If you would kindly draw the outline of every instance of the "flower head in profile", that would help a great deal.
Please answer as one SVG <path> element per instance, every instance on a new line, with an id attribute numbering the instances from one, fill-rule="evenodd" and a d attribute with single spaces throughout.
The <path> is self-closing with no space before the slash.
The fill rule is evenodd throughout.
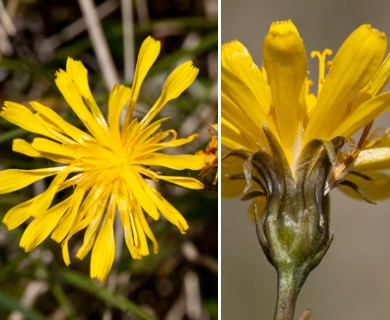
<path id="1" fill-rule="evenodd" d="M 123 226 L 126 245 L 132 257 L 137 260 L 149 254 L 147 239 L 151 240 L 155 253 L 158 249 L 157 242 L 148 223 L 148 219 L 158 220 L 161 214 L 184 234 L 188 228 L 186 220 L 147 180 L 156 182 L 161 180 L 190 189 L 203 189 L 203 184 L 196 179 L 181 175 L 174 176 L 164 175 L 151 169 L 156 166 L 177 170 L 200 170 L 205 164 L 205 157 L 198 155 L 175 155 L 162 153 L 163 149 L 175 148 L 188 143 L 197 138 L 195 134 L 185 138 L 178 138 L 175 130 L 160 130 L 167 118 L 155 119 L 160 110 L 171 100 L 176 98 L 191 85 L 199 71 L 189 61 L 181 64 L 169 75 L 158 99 L 142 119 L 133 118 L 133 113 L 144 79 L 160 52 L 160 42 L 148 37 L 141 46 L 132 87 L 116 84 L 110 93 L 108 101 L 108 116 L 104 117 L 91 93 L 87 77 L 87 71 L 81 62 L 68 58 L 65 70 L 59 70 L 56 74 L 56 85 L 69 105 L 85 127 L 84 131 L 67 122 L 50 108 L 37 102 L 30 102 L 30 108 L 14 102 L 5 102 L 0 116 L 10 122 L 37 135 L 31 142 L 20 139 L 13 140 L 13 151 L 32 157 L 40 157 L 52 160 L 59 165 L 51 167 L 31 170 L 8 169 L 0 172 L 0 194 L 8 193 L 25 187 L 43 178 L 52 177 L 50 184 L 46 190 L 37 196 L 10 209 L 5 216 L 3 221 L 9 229 L 14 229 L 32 217 L 32 221 L 23 233 L 20 244 L 26 251 L 32 250 L 49 236 L 61 245 L 65 264 L 70 265 L 68 243 L 73 235 L 85 229 L 84 240 L 76 255 L 81 260 L 92 250 L 90 277 L 104 280 L 112 267 L 115 249 L 114 236 L 114 223 L 117 212 Z M 63 191 L 69 196 L 54 205 L 55 194 Z M 121 117 L 124 110 L 124 119 L 122 124 Z"/>
<path id="2" fill-rule="evenodd" d="M 331 188 L 341 184 L 349 186 L 364 195 L 358 186 L 365 186 L 369 177 L 378 178 L 371 181 L 370 196 L 377 198 L 390 196 L 389 188 L 383 190 L 383 184 L 389 185 L 390 179 L 386 174 L 380 174 L 378 170 L 390 167 L 390 141 L 388 133 L 371 132 L 374 119 L 390 108 L 390 92 L 381 93 L 390 75 L 390 58 L 384 59 L 387 44 L 386 35 L 368 25 L 363 25 L 358 28 L 345 40 L 332 61 L 326 61 L 333 51 L 327 49 L 322 52 L 312 52 L 310 57 L 319 59 L 317 92 L 312 92 L 311 87 L 313 83 L 308 77 L 307 56 L 303 41 L 292 21 L 273 22 L 263 44 L 263 68 L 258 67 L 245 47 L 237 40 L 222 46 L 222 145 L 232 152 L 239 152 L 244 161 L 231 157 L 222 162 L 229 176 L 238 177 L 237 172 L 247 179 L 246 192 L 252 187 L 252 182 L 260 185 L 257 195 L 267 195 L 266 181 L 252 180 L 249 174 L 251 162 L 244 164 L 245 159 L 252 158 L 258 151 L 274 160 L 280 150 L 284 163 L 280 165 L 288 167 L 293 180 L 297 180 L 304 162 L 321 154 L 319 148 L 325 150 L 332 165 L 327 172 L 324 194 L 328 193 Z M 351 139 L 357 136 L 356 143 Z M 279 151 L 275 151 L 276 144 Z"/>

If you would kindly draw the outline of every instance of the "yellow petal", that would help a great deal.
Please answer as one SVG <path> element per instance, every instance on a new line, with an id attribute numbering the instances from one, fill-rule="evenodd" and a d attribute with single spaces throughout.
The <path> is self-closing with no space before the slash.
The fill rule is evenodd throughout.
<path id="1" fill-rule="evenodd" d="M 377 140 L 360 152 L 357 158 L 354 163 L 354 167 L 359 171 L 370 171 L 375 170 L 390 169 L 390 137 L 387 133 L 384 137 Z"/>
<path id="2" fill-rule="evenodd" d="M 143 145 L 143 142 L 151 139 L 151 137 L 156 131 L 160 129 L 161 125 L 168 120 L 168 118 L 164 118 L 156 121 L 149 125 L 144 127 L 140 126 L 139 122 L 135 119 L 129 126 L 126 131 L 125 141 L 127 142 L 126 147 L 132 146 L 136 147 Z"/>
<path id="3" fill-rule="evenodd" d="M 352 111 L 335 130 L 331 133 L 330 137 L 331 139 L 337 136 L 350 137 L 360 129 L 376 118 L 382 113 L 390 108 L 390 92 L 388 92 L 367 101 L 357 108 Z"/>
<path id="4" fill-rule="evenodd" d="M 181 138 L 177 139 L 175 135 L 175 137 L 168 141 L 160 142 L 158 144 L 159 147 L 165 149 L 165 148 L 169 148 L 178 147 L 187 144 L 191 142 L 199 136 L 198 134 L 193 134 L 185 138 Z M 176 133 L 174 130 L 170 130 L 170 132 L 174 132 L 176 136 Z"/>
<path id="5" fill-rule="evenodd" d="M 77 187 L 74 191 L 72 195 L 69 199 L 70 204 L 69 205 L 69 209 L 62 217 L 60 221 L 54 231 L 51 238 L 57 242 L 61 242 L 65 237 L 68 233 L 72 227 L 77 214 L 79 213 L 80 206 L 85 194 L 85 189 L 84 191 L 81 187 Z"/>
<path id="6" fill-rule="evenodd" d="M 375 201 L 378 201 L 386 199 L 390 197 L 390 175 L 386 173 L 377 171 L 365 171 L 361 173 L 363 173 L 374 179 L 372 180 L 366 180 L 352 174 L 347 175 L 346 179 L 354 183 L 371 199 Z M 340 185 L 339 189 L 348 195 L 359 200 L 363 200 L 363 198 L 350 188 Z"/>
<path id="7" fill-rule="evenodd" d="M 136 247 L 138 243 L 138 235 L 136 229 L 134 219 L 135 205 L 134 201 L 136 200 L 131 201 L 126 187 L 123 183 L 119 183 L 118 190 L 116 194 L 116 201 L 124 232 L 126 246 L 133 257 L 140 258 Z"/>
<path id="8" fill-rule="evenodd" d="M 148 125 L 165 105 L 169 101 L 176 98 L 181 95 L 181 93 L 189 87 L 195 79 L 199 71 L 198 68 L 194 67 L 191 61 L 187 61 L 176 68 L 168 77 L 164 85 L 161 95 L 149 111 L 141 121 L 141 124 Z"/>
<path id="9" fill-rule="evenodd" d="M 222 171 L 221 178 L 221 183 L 222 187 L 221 192 L 224 197 L 236 197 L 241 196 L 245 188 L 246 184 L 245 179 L 241 179 L 237 180 L 237 179 L 232 180 L 231 177 L 237 174 L 243 174 L 243 170 L 244 160 L 240 158 L 236 157 L 228 157 L 221 161 L 222 166 L 221 171 Z"/>
<path id="10" fill-rule="evenodd" d="M 22 223 L 32 216 L 37 218 L 46 212 L 50 205 L 60 185 L 64 180 L 68 174 L 66 171 L 58 173 L 51 183 L 49 187 L 42 193 L 37 196 L 14 207 L 10 209 L 4 217 L 3 221 L 6 225 L 8 229 L 13 229 L 17 227 Z"/>
<path id="11" fill-rule="evenodd" d="M 36 150 L 42 153 L 46 153 L 51 154 L 56 156 L 58 162 L 62 162 L 61 159 L 70 160 L 68 159 L 73 159 L 77 157 L 77 150 L 76 146 L 68 145 L 64 144 L 60 144 L 48 139 L 42 138 L 35 138 L 32 143 L 31 146 Z"/>
<path id="12" fill-rule="evenodd" d="M 385 60 L 382 64 L 373 78 L 370 82 L 368 93 L 371 96 L 375 96 L 381 92 L 384 87 L 387 83 L 390 77 L 390 54 L 388 54 Z"/>
<path id="13" fill-rule="evenodd" d="M 102 215 L 105 211 L 108 199 L 111 192 L 111 186 L 94 185 L 90 190 L 90 185 L 84 186 L 86 190 L 89 189 L 88 194 L 83 201 L 78 213 L 74 224 L 66 238 L 69 238 L 71 234 L 75 234 L 80 231 L 84 229 L 90 225 L 95 216 Z"/>
<path id="14" fill-rule="evenodd" d="M 156 239 L 151 229 L 150 228 L 148 223 L 143 212 L 141 211 L 139 215 L 141 226 L 145 233 L 152 242 L 153 244 L 153 249 L 154 253 L 157 253 L 158 251 L 158 244 Z"/>
<path id="15" fill-rule="evenodd" d="M 80 92 L 93 115 L 100 125 L 100 126 L 105 127 L 107 126 L 106 122 L 91 92 L 88 81 L 88 72 L 81 61 L 72 60 L 74 59 L 68 57 L 66 65 L 66 71 L 77 86 Z"/>
<path id="16" fill-rule="evenodd" d="M 271 102 L 270 90 L 268 84 L 261 71 L 254 62 L 251 56 L 245 47 L 238 41 L 233 41 L 223 45 L 221 50 L 222 54 L 222 71 L 223 83 L 229 85 L 230 80 L 234 82 L 234 86 L 237 91 L 249 89 L 248 92 L 251 95 L 245 98 L 253 97 L 252 104 L 254 101 L 260 110 L 255 114 L 263 120 L 268 113 Z M 260 119 L 253 119 L 254 121 L 258 121 Z"/>
<path id="17" fill-rule="evenodd" d="M 316 106 L 310 119 L 304 135 L 304 144 L 314 139 L 323 139 L 328 140 L 333 130 L 343 123 L 343 119 L 348 102 L 360 89 L 366 86 L 380 66 L 386 50 L 387 43 L 385 34 L 380 32 L 369 25 L 362 25 L 350 35 L 340 48 L 335 57 L 330 70 L 326 78 Z M 322 125 L 326 122 L 326 126 Z"/>
<path id="18" fill-rule="evenodd" d="M 103 214 L 106 208 L 105 206 L 97 206 L 93 209 L 97 210 L 95 215 L 91 215 L 89 221 L 88 226 L 85 232 L 82 246 L 79 248 L 76 254 L 76 257 L 82 260 L 89 252 L 93 246 L 95 242 L 96 237 L 96 233 L 103 217 Z"/>
<path id="19" fill-rule="evenodd" d="M 88 227 L 84 235 L 84 241 L 82 247 L 77 252 L 76 257 L 83 259 L 93 246 L 96 236 L 96 231 L 99 225 L 101 219 L 106 208 L 106 200 L 110 192 L 110 188 L 104 188 L 100 186 L 95 186 L 89 191 L 87 196 L 83 202 L 76 216 L 70 229 L 65 238 L 61 243 L 64 262 L 68 266 L 70 263 L 68 243 L 72 236 L 78 232 Z M 58 229 L 57 227 L 52 234 L 52 239 L 58 242 L 63 238 L 63 236 L 54 234 Z M 67 213 L 68 214 L 78 206 L 72 203 Z M 62 220 L 58 223 L 62 225 Z M 70 197 L 74 198 L 73 193 Z M 87 190 L 89 187 L 86 187 Z M 78 197 L 80 197 L 79 193 Z"/>
<path id="20" fill-rule="evenodd" d="M 238 149 L 242 149 L 242 150 L 246 149 L 255 151 L 247 144 L 248 140 L 240 134 L 240 131 L 223 118 L 221 120 L 222 124 L 221 125 L 221 145 L 231 150 Z"/>
<path id="21" fill-rule="evenodd" d="M 149 166 L 160 166 L 178 170 L 190 169 L 191 170 L 199 170 L 203 168 L 206 164 L 207 157 L 203 155 L 170 155 L 159 153 L 155 153 L 150 155 L 150 157 L 142 159 L 135 159 L 134 163 L 137 164 Z"/>
<path id="22" fill-rule="evenodd" d="M 156 204 L 152 201 L 151 197 L 151 193 L 149 191 L 149 186 L 146 181 L 142 178 L 138 172 L 135 172 L 124 167 L 123 177 L 127 184 L 128 189 L 131 190 L 131 196 L 136 198 L 145 211 L 156 221 L 160 216 L 157 209 Z"/>
<path id="23" fill-rule="evenodd" d="M 12 142 L 12 150 L 15 152 L 21 153 L 30 157 L 40 157 L 42 156 L 41 153 L 34 149 L 31 145 L 31 144 L 26 141 L 22 139 L 14 139 Z"/>
<path id="24" fill-rule="evenodd" d="M 221 145 L 231 150 L 240 149 L 245 149 L 253 151 L 257 150 L 258 146 L 264 147 L 265 139 L 263 131 L 259 127 L 255 132 L 259 132 L 259 134 L 255 136 L 252 135 L 252 139 L 249 139 L 249 133 L 243 124 L 240 128 L 236 127 L 226 119 L 222 117 L 221 122 Z"/>
<path id="25" fill-rule="evenodd" d="M 187 222 L 177 209 L 170 204 L 161 194 L 151 187 L 149 186 L 150 193 L 153 197 L 154 202 L 157 206 L 159 210 L 169 222 L 177 226 L 181 233 L 184 234 L 189 227 L 188 226 Z"/>
<path id="26" fill-rule="evenodd" d="M 58 222 L 62 216 L 69 207 L 68 201 L 63 201 L 48 210 L 35 219 L 26 229 L 20 241 L 20 246 L 25 249 L 26 253 L 30 251 L 36 247 L 45 240 L 56 226 Z"/>
<path id="27" fill-rule="evenodd" d="M 15 206 L 8 211 L 4 217 L 3 222 L 7 227 L 10 230 L 17 228 L 19 226 L 32 216 L 32 214 L 30 210 L 29 209 L 33 203 L 37 198 L 42 197 L 42 194 L 39 195 L 27 201 L 25 201 Z"/>
<path id="28" fill-rule="evenodd" d="M 158 142 L 167 138 L 172 131 L 176 137 L 176 132 L 173 130 L 163 132 L 159 133 L 137 148 L 137 152 L 139 155 L 148 154 L 164 149 L 178 147 L 189 143 L 198 137 L 198 134 L 194 134 L 186 138 L 182 138 L 178 139 L 174 136 L 170 141 Z"/>
<path id="29" fill-rule="evenodd" d="M 265 38 L 263 48 L 263 54 L 264 66 L 267 73 L 267 77 L 270 85 L 277 127 L 280 134 L 281 145 L 286 154 L 287 159 L 291 162 L 293 150 L 296 141 L 296 137 L 299 133 L 302 127 L 305 116 L 305 106 L 301 103 L 300 99 L 302 91 L 306 89 L 307 60 L 305 48 L 302 40 L 294 24 L 289 19 L 288 21 L 276 22 L 272 23 L 269 32 Z"/>
<path id="30" fill-rule="evenodd" d="M 37 181 L 42 179 L 53 175 L 65 169 L 67 167 L 52 167 L 54 168 L 49 168 L 29 170 L 10 169 L 6 170 L 0 172 L 0 194 L 12 192 L 23 188 Z"/>
<path id="31" fill-rule="evenodd" d="M 134 109 L 136 103 L 138 99 L 139 93 L 141 89 L 142 84 L 147 74 L 159 55 L 161 45 L 160 41 L 158 41 L 149 36 L 144 41 L 141 46 L 138 56 L 134 78 L 131 90 L 131 94 L 130 101 L 126 114 L 124 122 L 124 127 L 128 127 L 126 126 L 129 125 Z"/>
<path id="32" fill-rule="evenodd" d="M 199 180 L 192 178 L 188 177 L 176 176 L 170 176 L 160 175 L 151 170 L 144 169 L 141 171 L 140 169 L 140 172 L 152 178 L 153 179 L 157 179 L 169 182 L 173 184 L 175 184 L 188 189 L 194 189 L 198 190 L 204 188 L 204 186 Z"/>
<path id="33" fill-rule="evenodd" d="M 42 121 L 26 107 L 20 104 L 10 101 L 6 101 L 0 113 L 1 117 L 27 131 L 38 134 L 57 140 L 57 137 L 47 129 Z"/>
<path id="34" fill-rule="evenodd" d="M 90 274 L 91 278 L 96 278 L 103 282 L 106 279 L 112 266 L 114 260 L 115 252 L 115 246 L 113 225 L 114 221 L 115 211 L 115 202 L 111 201 L 108 208 L 106 215 L 92 251 L 91 260 L 91 267 Z"/>
<path id="35" fill-rule="evenodd" d="M 193 178 L 176 176 L 169 176 L 157 175 L 157 178 L 174 184 L 188 189 L 194 189 L 199 190 L 204 188 L 204 185 L 198 180 Z"/>
<path id="36" fill-rule="evenodd" d="M 64 181 L 69 173 L 69 169 L 65 169 L 58 173 L 57 174 L 52 181 L 49 186 L 45 191 L 35 198 L 36 199 L 31 205 L 29 209 L 33 216 L 38 217 L 46 212 L 50 206 L 53 200 L 55 195 L 59 190 L 61 185 Z"/>
<path id="37" fill-rule="evenodd" d="M 111 131 L 114 132 L 114 137 L 119 140 L 120 118 L 121 113 L 123 109 L 126 105 L 130 99 L 131 89 L 123 85 L 119 86 L 115 85 L 113 89 L 111 90 L 108 103 L 108 120 Z"/>
<path id="38" fill-rule="evenodd" d="M 241 144 L 248 149 L 253 151 L 258 149 L 258 145 L 264 146 L 267 145 L 266 139 L 261 126 L 265 122 L 269 124 L 270 129 L 273 133 L 277 133 L 273 123 L 269 121 L 268 115 L 262 112 L 261 108 L 256 104 L 254 104 L 249 90 L 242 88 L 238 90 L 234 85 L 233 79 L 230 84 L 228 82 L 224 83 L 224 73 L 222 73 L 222 89 L 223 91 L 221 95 L 222 113 L 222 123 L 229 123 L 231 128 L 235 128 L 239 139 L 245 143 Z M 222 133 L 222 137 L 226 136 L 224 130 Z"/>
<path id="39" fill-rule="evenodd" d="M 135 213 L 131 218 L 133 219 L 134 223 L 135 230 L 134 233 L 137 234 L 137 238 L 136 251 L 133 257 L 139 259 L 143 257 L 141 256 L 145 256 L 149 255 L 149 250 L 145 233 L 143 226 L 140 220 L 140 218 L 143 214 L 142 209 L 140 205 L 136 205 L 135 209 Z"/>
<path id="40" fill-rule="evenodd" d="M 149 251 L 145 234 L 146 232 L 153 242 L 155 240 L 153 234 L 149 235 L 150 230 L 148 225 L 144 225 L 144 221 L 145 219 L 143 211 L 138 201 L 129 194 L 126 185 L 121 184 L 118 189 L 116 199 L 125 234 L 125 241 L 129 251 L 133 259 L 140 259 L 144 256 L 149 254 Z M 157 241 L 154 245 L 157 246 Z"/>
<path id="41" fill-rule="evenodd" d="M 106 125 L 102 125 L 99 121 L 90 111 L 86 106 L 83 98 L 81 94 L 80 89 L 69 74 L 63 70 L 59 70 L 56 74 L 56 78 L 55 81 L 58 88 L 65 99 L 69 105 L 92 135 L 96 138 L 101 141 L 106 141 L 104 139 L 107 135 L 108 128 Z"/>
<path id="42" fill-rule="evenodd" d="M 37 102 L 30 102 L 31 107 L 36 110 L 39 115 L 46 123 L 51 125 L 57 132 L 61 132 L 65 134 L 74 140 L 80 143 L 93 139 L 89 135 L 66 121 L 58 114 L 50 108 L 43 105 Z M 60 138 L 54 131 L 50 131 L 59 138 Z"/>

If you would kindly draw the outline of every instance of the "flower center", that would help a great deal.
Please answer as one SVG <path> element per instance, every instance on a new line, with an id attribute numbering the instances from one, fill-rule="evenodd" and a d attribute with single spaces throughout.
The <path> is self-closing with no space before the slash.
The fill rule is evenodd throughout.
<path id="1" fill-rule="evenodd" d="M 93 171 L 100 172 L 103 170 L 110 170 L 111 177 L 119 175 L 123 166 L 128 165 L 129 161 L 128 157 L 125 152 L 120 142 L 116 141 L 109 145 L 104 145 L 96 142 L 84 144 L 82 149 L 78 153 L 78 159 L 79 157 L 78 165 L 82 171 Z"/>

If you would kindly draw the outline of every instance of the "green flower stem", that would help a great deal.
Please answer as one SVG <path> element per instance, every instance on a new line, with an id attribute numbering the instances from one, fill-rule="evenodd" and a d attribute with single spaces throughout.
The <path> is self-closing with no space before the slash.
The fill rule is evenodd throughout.
<path id="1" fill-rule="evenodd" d="M 108 289 L 87 277 L 81 274 L 70 269 L 61 269 L 61 277 L 66 283 L 71 285 L 85 292 L 86 292 L 112 306 L 120 310 L 128 315 L 132 318 L 146 320 L 155 320 L 155 318 L 151 315 L 145 311 L 139 306 L 117 293 L 111 293 Z"/>
<path id="2" fill-rule="evenodd" d="M 275 311 L 274 320 L 291 320 L 294 318 L 295 308 L 296 303 L 298 294 L 298 282 L 300 277 L 297 277 L 297 273 L 295 272 L 294 268 L 287 268 L 278 271 L 278 283 L 277 302 Z"/>

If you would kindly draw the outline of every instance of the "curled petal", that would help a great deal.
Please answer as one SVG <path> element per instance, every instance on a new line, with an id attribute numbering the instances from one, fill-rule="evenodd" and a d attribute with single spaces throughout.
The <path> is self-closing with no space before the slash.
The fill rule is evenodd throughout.
<path id="1" fill-rule="evenodd" d="M 165 105 L 169 101 L 178 97 L 185 90 L 190 86 L 195 79 L 199 71 L 198 68 L 194 67 L 191 61 L 187 61 L 179 66 L 170 74 L 165 83 L 161 94 L 159 98 L 146 115 L 142 120 L 141 123 L 145 125 L 149 124 Z"/>

